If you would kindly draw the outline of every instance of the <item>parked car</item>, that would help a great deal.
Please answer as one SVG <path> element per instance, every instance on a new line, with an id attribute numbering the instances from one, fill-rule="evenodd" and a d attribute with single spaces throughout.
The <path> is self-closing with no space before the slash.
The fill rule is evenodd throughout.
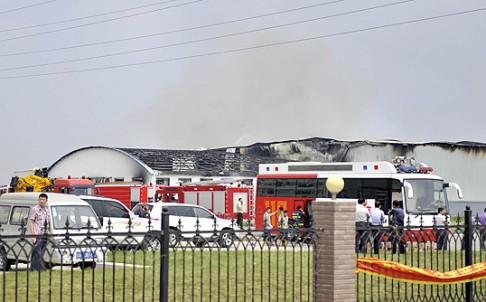
<path id="1" fill-rule="evenodd" d="M 151 224 L 154 230 L 161 230 L 162 207 L 168 208 L 169 215 L 169 222 L 170 234 L 169 242 L 170 246 L 175 246 L 182 240 L 191 240 L 196 246 L 201 246 L 208 242 L 217 242 L 220 246 L 225 247 L 232 245 L 234 241 L 235 235 L 232 222 L 218 217 L 207 209 L 201 206 L 188 204 L 172 203 L 166 203 L 159 202 L 155 203 L 147 203 L 150 210 L 150 214 Z M 160 245 L 160 236 L 153 236 L 151 243 L 154 248 Z M 138 204 L 133 208 L 133 212 L 138 215 L 142 210 L 144 204 Z M 200 233 L 196 237 L 196 228 Z"/>
<path id="2" fill-rule="evenodd" d="M 139 217 L 130 210 L 120 201 L 115 199 L 104 197 L 85 195 L 80 195 L 78 197 L 90 204 L 96 213 L 102 225 L 102 229 L 104 233 L 113 232 L 112 240 L 105 239 L 104 242 L 108 247 L 113 248 L 130 246 L 135 247 L 145 247 L 144 239 L 148 231 L 148 219 Z M 127 235 L 130 227 L 131 229 L 133 239 L 128 238 Z M 139 233 L 145 233 L 142 235 Z"/>
<path id="3" fill-rule="evenodd" d="M 103 249 L 99 247 L 100 238 L 96 237 L 96 232 L 101 226 L 97 216 L 92 208 L 88 203 L 73 195 L 53 193 L 46 193 L 48 197 L 47 207 L 49 214 L 48 242 L 42 256 L 41 265 L 45 268 L 58 264 L 67 265 L 75 265 L 84 267 L 95 267 L 97 261 L 103 259 Z M 39 192 L 30 192 L 26 193 L 8 193 L 0 195 L 0 219 L 2 242 L 0 249 L 0 271 L 9 270 L 12 263 L 30 263 L 33 245 L 30 239 L 32 235 L 28 223 L 29 214 L 33 206 L 38 204 Z M 18 244 L 23 231 L 27 240 L 22 244 Z M 90 236 L 86 236 L 89 230 Z"/>

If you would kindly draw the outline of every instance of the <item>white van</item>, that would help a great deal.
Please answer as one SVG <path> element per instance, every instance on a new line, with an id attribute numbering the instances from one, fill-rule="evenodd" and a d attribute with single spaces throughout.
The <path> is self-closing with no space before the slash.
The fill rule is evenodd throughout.
<path id="1" fill-rule="evenodd" d="M 218 217 L 207 209 L 201 206 L 189 204 L 175 203 L 166 203 L 158 202 L 156 203 L 146 203 L 149 206 L 151 223 L 152 228 L 157 231 L 161 231 L 161 216 L 163 207 L 168 208 L 169 216 L 170 237 L 169 242 L 170 246 L 176 246 L 182 239 L 193 240 L 194 245 L 201 246 L 207 241 L 212 241 L 216 242 L 223 247 L 227 247 L 233 244 L 235 237 L 235 233 L 233 227 L 232 222 Z M 139 204 L 133 208 L 133 212 L 138 215 L 141 213 L 142 207 L 145 203 Z M 154 237 L 152 242 L 153 248 L 160 244 L 159 237 Z M 195 239 L 197 224 L 202 240 Z M 213 233 L 216 229 L 216 234 Z"/>
<path id="2" fill-rule="evenodd" d="M 127 246 L 138 246 L 142 247 L 146 232 L 148 232 L 148 219 L 139 217 L 126 207 L 121 201 L 114 199 L 105 197 L 85 195 L 78 195 L 78 197 L 90 204 L 97 215 L 102 225 L 102 232 L 106 233 L 110 232 L 114 233 L 112 237 L 114 240 L 103 240 L 110 248 L 115 248 Z M 129 228 L 133 234 L 131 240 L 127 236 Z"/>
<path id="3" fill-rule="evenodd" d="M 46 193 L 48 197 L 47 207 L 49 214 L 48 242 L 42 256 L 42 265 L 47 268 L 53 265 L 78 265 L 83 268 L 90 267 L 94 268 L 97 261 L 103 260 L 103 250 L 99 246 L 100 238 L 94 236 L 86 237 L 88 231 L 95 233 L 99 231 L 101 227 L 98 218 L 90 205 L 77 197 L 73 195 L 53 193 Z M 0 248 L 0 271 L 10 269 L 12 263 L 30 263 L 33 245 L 28 216 L 32 208 L 38 204 L 39 192 L 28 192 L 26 193 L 9 193 L 0 195 L 0 218 L 2 241 Z"/>

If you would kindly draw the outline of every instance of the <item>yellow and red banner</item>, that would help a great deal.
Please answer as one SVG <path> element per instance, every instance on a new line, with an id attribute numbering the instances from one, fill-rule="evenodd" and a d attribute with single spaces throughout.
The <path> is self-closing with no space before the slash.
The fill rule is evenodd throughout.
<path id="1" fill-rule="evenodd" d="M 447 272 L 438 272 L 427 269 L 417 268 L 390 261 L 383 260 L 375 258 L 357 258 L 357 273 L 363 272 L 377 276 L 411 283 L 428 284 L 451 284 L 462 283 L 486 279 L 486 261 L 455 270 Z"/>

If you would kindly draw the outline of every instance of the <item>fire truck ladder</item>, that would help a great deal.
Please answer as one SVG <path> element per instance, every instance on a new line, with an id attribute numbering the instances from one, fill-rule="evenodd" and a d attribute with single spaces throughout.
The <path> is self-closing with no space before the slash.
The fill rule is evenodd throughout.
<path id="1" fill-rule="evenodd" d="M 251 221 L 254 221 L 255 217 L 255 206 L 253 192 L 254 191 L 252 187 L 249 191 L 248 201 L 249 205 L 249 220 L 251 224 Z"/>

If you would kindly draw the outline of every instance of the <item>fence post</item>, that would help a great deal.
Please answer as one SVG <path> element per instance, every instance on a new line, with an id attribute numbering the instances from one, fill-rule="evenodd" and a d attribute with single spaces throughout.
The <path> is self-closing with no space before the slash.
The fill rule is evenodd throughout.
<path id="1" fill-rule="evenodd" d="M 162 228 L 162 238 L 160 254 L 161 258 L 160 263 L 161 263 L 160 272 L 160 302 L 168 302 L 168 268 L 169 246 L 169 215 L 167 207 L 163 207 L 161 216 Z"/>
<path id="2" fill-rule="evenodd" d="M 314 228 L 324 228 L 324 233 L 320 236 L 318 244 L 315 251 L 316 259 L 315 294 L 317 302 L 323 301 L 356 302 L 356 277 L 355 273 L 356 267 L 355 240 L 355 221 L 356 201 L 342 200 L 322 200 L 316 201 L 313 205 L 313 210 Z"/>
<path id="3" fill-rule="evenodd" d="M 470 206 L 466 206 L 465 215 L 465 222 L 464 239 L 463 241 L 465 245 L 465 265 L 467 266 L 472 265 L 472 249 L 473 229 L 472 212 Z M 473 282 L 467 282 L 465 286 L 466 292 L 466 302 L 473 302 Z"/>

